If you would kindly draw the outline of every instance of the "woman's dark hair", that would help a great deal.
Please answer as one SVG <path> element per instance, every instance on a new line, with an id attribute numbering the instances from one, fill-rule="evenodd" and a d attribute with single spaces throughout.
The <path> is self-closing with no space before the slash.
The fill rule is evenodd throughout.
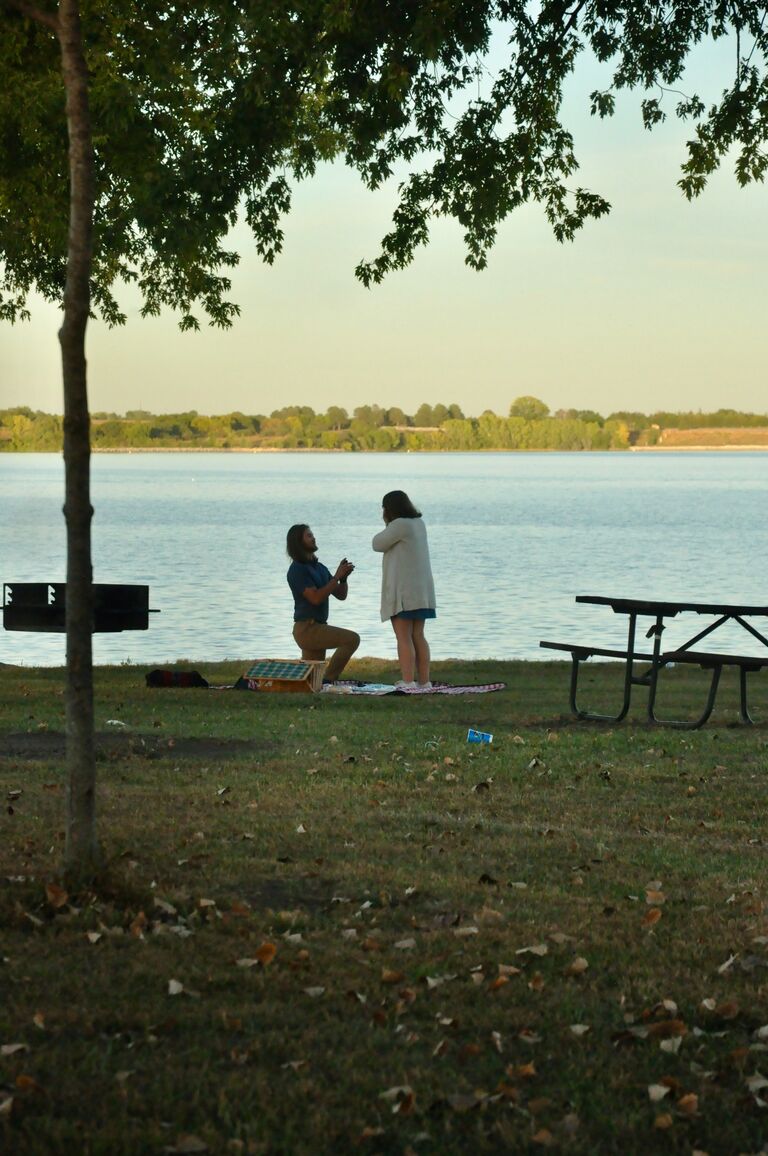
<path id="1" fill-rule="evenodd" d="M 421 513 L 414 506 L 406 493 L 400 489 L 386 493 L 382 500 L 382 507 L 389 521 L 400 517 L 409 518 L 421 518 Z"/>
<path id="2" fill-rule="evenodd" d="M 304 532 L 309 528 L 307 524 L 296 524 L 291 527 L 287 533 L 286 544 L 286 549 L 288 554 L 294 562 L 304 563 L 310 560 L 310 556 L 304 546 L 303 540 Z"/>

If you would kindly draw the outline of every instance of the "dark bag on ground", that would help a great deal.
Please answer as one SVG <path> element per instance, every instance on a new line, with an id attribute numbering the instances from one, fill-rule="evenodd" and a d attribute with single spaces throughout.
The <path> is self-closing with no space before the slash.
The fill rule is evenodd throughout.
<path id="1" fill-rule="evenodd" d="M 209 683 L 196 671 L 172 671 L 156 669 L 146 674 L 145 679 L 147 687 L 188 687 L 209 688 Z"/>

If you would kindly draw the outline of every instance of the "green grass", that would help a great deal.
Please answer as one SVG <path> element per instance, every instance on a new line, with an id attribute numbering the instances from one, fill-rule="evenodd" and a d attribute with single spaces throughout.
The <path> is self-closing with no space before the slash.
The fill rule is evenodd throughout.
<path id="1" fill-rule="evenodd" d="M 25 1045 L 0 1056 L 0 1149 L 16 1154 L 81 1153 L 123 1156 L 194 1148 L 190 1134 L 215 1153 L 286 1154 L 337 1153 L 426 1154 L 533 1152 L 549 1146 L 573 1153 L 756 1153 L 768 1138 L 768 1115 L 754 1077 L 768 1068 L 759 1028 L 768 1023 L 768 915 L 765 886 L 767 727 L 736 727 L 734 677 L 723 676 L 722 708 L 702 731 L 684 732 L 646 726 L 640 708 L 620 727 L 576 723 L 567 716 L 567 664 L 437 664 L 436 675 L 454 681 L 507 681 L 507 691 L 482 697 L 363 699 L 146 688 L 136 666 L 97 670 L 99 750 L 99 830 L 110 865 L 94 893 L 59 894 L 65 800 L 62 758 L 0 758 L 0 1045 Z M 0 755 L 63 729 L 62 671 L 0 667 Z M 694 715 L 704 692 L 701 672 L 681 670 L 664 687 L 669 712 Z M 586 669 L 585 692 L 606 708 L 618 697 L 617 667 Z M 199 666 L 212 683 L 233 681 L 243 665 Z M 364 661 L 351 674 L 394 679 L 392 664 Z M 466 744 L 468 725 L 495 733 L 490 748 Z M 768 694 L 757 678 L 754 714 L 768 718 Z M 658 1083 L 670 1090 L 654 1104 L 647 1089 Z"/>

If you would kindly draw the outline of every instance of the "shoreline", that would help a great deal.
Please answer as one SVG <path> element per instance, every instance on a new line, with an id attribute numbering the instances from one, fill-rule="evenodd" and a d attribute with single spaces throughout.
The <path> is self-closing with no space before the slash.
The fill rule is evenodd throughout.
<path id="1" fill-rule="evenodd" d="M 586 453 L 599 454 L 651 453 L 728 452 L 768 452 L 768 443 L 756 444 L 725 444 L 716 445 L 699 444 L 631 446 L 621 449 L 568 450 L 549 448 L 514 449 L 496 448 L 477 448 L 468 450 L 452 449 L 448 450 L 432 449 L 355 450 L 332 449 L 323 447 L 218 447 L 202 446 L 114 447 L 91 447 L 91 454 L 170 454 L 187 453 L 210 454 L 336 454 L 343 456 L 381 454 L 393 455 L 486 454 L 568 454 L 577 455 Z M 0 450 L 0 456 L 21 455 L 35 453 L 60 454 L 64 451 L 60 450 Z"/>

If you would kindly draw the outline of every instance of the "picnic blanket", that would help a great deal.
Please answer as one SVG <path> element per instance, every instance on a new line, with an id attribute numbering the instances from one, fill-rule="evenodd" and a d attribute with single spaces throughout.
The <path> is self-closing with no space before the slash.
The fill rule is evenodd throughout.
<path id="1" fill-rule="evenodd" d="M 341 681 L 323 686 L 322 694 L 335 694 L 381 696 L 389 695 L 410 696 L 454 695 L 484 694 L 505 689 L 505 682 L 471 685 L 455 685 L 444 683 L 433 683 L 430 688 L 396 688 L 391 684 L 369 683 L 358 681 Z"/>
<path id="2" fill-rule="evenodd" d="M 300 686 L 305 677 L 299 677 L 293 669 L 287 671 L 287 663 L 279 668 L 275 660 L 264 660 L 250 668 L 235 684 L 211 685 L 196 671 L 182 672 L 155 670 L 145 676 L 147 687 L 200 687 L 218 691 L 233 689 L 252 691 L 263 691 L 266 672 L 275 684 L 271 689 L 278 690 L 307 689 L 306 685 Z M 506 689 L 506 682 L 470 685 L 455 685 L 435 681 L 430 688 L 398 688 L 388 683 L 374 683 L 357 680 L 348 680 L 322 685 L 322 694 L 377 696 L 417 696 L 485 694 Z M 270 665 L 269 673 L 264 669 L 268 661 Z M 301 663 L 292 663 L 291 667 L 299 667 Z M 309 663 L 307 667 L 320 665 Z"/>

